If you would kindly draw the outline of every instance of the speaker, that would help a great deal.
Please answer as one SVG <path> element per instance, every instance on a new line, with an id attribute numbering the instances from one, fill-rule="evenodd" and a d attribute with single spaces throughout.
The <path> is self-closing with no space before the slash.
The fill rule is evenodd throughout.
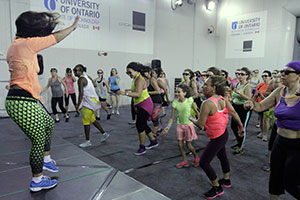
<path id="1" fill-rule="evenodd" d="M 39 54 L 37 54 L 37 58 L 39 67 L 40 69 L 38 75 L 42 75 L 44 70 L 43 60 L 43 56 Z"/>
<path id="2" fill-rule="evenodd" d="M 151 67 L 152 69 L 157 68 L 161 68 L 161 61 L 157 59 L 155 59 L 151 61 Z"/>

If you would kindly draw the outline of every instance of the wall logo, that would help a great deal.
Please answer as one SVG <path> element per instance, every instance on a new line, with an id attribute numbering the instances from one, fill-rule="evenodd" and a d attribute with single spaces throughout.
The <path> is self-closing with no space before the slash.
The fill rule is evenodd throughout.
<path id="1" fill-rule="evenodd" d="M 236 21 L 234 22 L 232 22 L 232 29 L 235 30 L 237 29 L 238 22 Z"/>
<path id="2" fill-rule="evenodd" d="M 46 9 L 50 11 L 54 11 L 56 8 L 56 4 L 57 0 L 44 0 L 44 5 Z"/>

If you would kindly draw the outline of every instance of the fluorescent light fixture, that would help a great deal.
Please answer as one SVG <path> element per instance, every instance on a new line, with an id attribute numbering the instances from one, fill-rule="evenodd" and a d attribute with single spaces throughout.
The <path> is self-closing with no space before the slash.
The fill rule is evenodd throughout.
<path id="1" fill-rule="evenodd" d="M 206 3 L 206 9 L 211 11 L 215 8 L 216 2 L 215 4 L 215 0 L 207 0 Z"/>

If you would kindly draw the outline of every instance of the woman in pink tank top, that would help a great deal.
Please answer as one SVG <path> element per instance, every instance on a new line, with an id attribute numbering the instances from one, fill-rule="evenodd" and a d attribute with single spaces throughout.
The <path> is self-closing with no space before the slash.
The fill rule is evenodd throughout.
<path id="1" fill-rule="evenodd" d="M 64 83 L 65 81 L 66 88 L 68 92 L 69 96 L 68 94 L 67 96 L 65 92 L 65 109 L 67 112 L 68 114 L 69 106 L 69 98 L 71 97 L 74 107 L 75 109 L 77 104 L 76 101 L 76 95 L 74 86 L 74 82 L 76 82 L 76 78 L 73 76 L 71 68 L 66 68 L 66 75 L 63 79 Z M 78 117 L 79 115 L 78 111 L 77 113 L 76 111 L 75 117 Z"/>
<path id="2" fill-rule="evenodd" d="M 200 165 L 207 175 L 211 181 L 212 187 L 209 191 L 204 194 L 204 198 L 212 199 L 223 194 L 224 192 L 222 187 L 231 187 L 231 182 L 229 178 L 230 170 L 229 162 L 227 158 L 225 146 L 228 139 L 228 133 L 226 128 L 228 120 L 228 113 L 232 115 L 233 118 L 239 125 L 240 130 L 243 130 L 243 125 L 238 115 L 228 100 L 224 99 L 226 82 L 225 78 L 221 76 L 210 76 L 205 82 L 203 87 L 203 91 L 205 95 L 208 99 L 203 102 L 200 109 L 200 114 L 198 120 L 191 119 L 200 129 L 205 130 L 207 135 L 210 139 L 210 141 L 207 145 L 200 159 Z M 215 172 L 211 166 L 210 163 L 216 155 L 221 163 L 224 178 L 218 180 Z"/>

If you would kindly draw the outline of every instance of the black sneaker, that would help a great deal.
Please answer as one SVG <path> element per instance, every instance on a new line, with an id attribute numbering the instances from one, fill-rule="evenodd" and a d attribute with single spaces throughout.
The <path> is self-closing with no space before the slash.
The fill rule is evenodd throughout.
<path id="1" fill-rule="evenodd" d="M 111 114 L 107 114 L 107 119 L 108 121 L 111 117 Z"/>
<path id="2" fill-rule="evenodd" d="M 100 120 L 100 117 L 96 117 L 96 120 Z"/>
<path id="3" fill-rule="evenodd" d="M 157 140 L 152 140 L 151 142 L 150 140 L 150 144 L 145 148 L 147 149 L 151 149 L 156 147 L 160 145 L 158 144 Z"/>
<path id="4" fill-rule="evenodd" d="M 133 153 L 138 156 L 146 153 L 146 149 L 144 145 L 140 145 L 139 150 L 138 148 L 137 152 Z"/>
<path id="5" fill-rule="evenodd" d="M 66 116 L 65 117 L 65 122 L 69 122 L 69 120 L 70 116 L 68 115 Z"/>
<path id="6" fill-rule="evenodd" d="M 232 187 L 230 179 L 225 179 L 223 178 L 219 180 L 218 181 L 220 185 L 221 186 L 225 188 L 231 188 Z"/>
<path id="7" fill-rule="evenodd" d="M 213 199 L 217 197 L 222 195 L 223 194 L 224 194 L 223 188 L 221 186 L 215 187 L 217 186 L 213 186 L 208 192 L 204 193 L 204 196 L 202 196 L 206 199 Z"/>

